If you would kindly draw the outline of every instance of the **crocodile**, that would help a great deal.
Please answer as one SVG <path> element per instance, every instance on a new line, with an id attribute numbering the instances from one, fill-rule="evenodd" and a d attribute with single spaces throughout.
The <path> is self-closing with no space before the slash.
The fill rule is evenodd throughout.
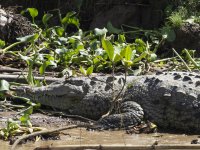
<path id="1" fill-rule="evenodd" d="M 156 124 L 160 129 L 173 129 L 173 131 L 196 132 L 200 132 L 200 74 L 187 72 L 160 72 L 153 75 L 127 76 L 126 79 L 122 76 L 109 77 L 107 76 L 102 76 L 87 78 L 89 77 L 79 77 L 73 78 L 60 82 L 53 83 L 47 86 L 39 87 L 33 87 L 25 86 L 13 88 L 17 95 L 29 98 L 33 101 L 55 108 L 74 115 L 80 115 L 88 118 L 97 120 L 97 122 L 103 129 L 118 128 L 125 128 L 130 126 L 139 125 L 142 121 L 148 120 Z M 103 117 L 102 116 L 108 112 L 113 103 L 113 99 L 116 95 L 120 95 L 113 110 L 110 114 Z M 123 89 L 123 85 L 125 85 Z"/>

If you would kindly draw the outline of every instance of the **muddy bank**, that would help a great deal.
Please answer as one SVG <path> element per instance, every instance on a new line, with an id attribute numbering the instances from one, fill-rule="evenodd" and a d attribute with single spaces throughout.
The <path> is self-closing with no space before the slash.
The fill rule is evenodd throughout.
<path id="1" fill-rule="evenodd" d="M 21 149 L 26 150 L 34 149 L 37 147 L 46 147 L 50 146 L 55 147 L 67 145 L 75 146 L 80 145 L 80 146 L 87 145 L 120 145 L 124 147 L 134 145 L 142 146 L 146 146 L 155 144 L 155 141 L 159 145 L 190 145 L 194 139 L 198 139 L 198 135 L 175 134 L 162 133 L 142 134 L 126 134 L 125 130 L 118 131 L 120 130 L 112 131 L 93 131 L 91 130 L 89 131 L 84 128 L 76 128 L 67 130 L 60 132 L 58 139 L 50 140 L 43 140 L 39 138 L 37 142 L 29 141 L 25 144 L 19 145 L 17 149 Z M 44 127 L 48 129 L 55 129 L 61 127 L 67 126 L 73 124 L 77 124 L 78 122 L 76 119 L 51 116 L 39 113 L 34 113 L 36 114 L 31 115 L 31 120 L 33 125 L 36 126 Z M 2 127 L 6 125 L 6 118 L 12 118 L 17 112 L 0 112 L 0 126 Z M 1 141 L 0 149 L 9 149 L 10 147 L 9 142 Z"/>

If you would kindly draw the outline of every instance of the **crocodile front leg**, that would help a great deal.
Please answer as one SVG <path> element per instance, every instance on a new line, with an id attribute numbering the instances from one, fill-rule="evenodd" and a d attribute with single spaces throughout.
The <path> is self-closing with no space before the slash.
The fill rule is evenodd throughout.
<path id="1" fill-rule="evenodd" d="M 119 128 L 125 128 L 132 125 L 137 125 L 141 123 L 143 119 L 144 115 L 144 114 L 143 110 L 139 104 L 133 101 L 125 101 L 124 103 L 123 101 L 120 107 L 120 110 L 121 112 L 117 114 L 112 114 L 103 118 L 98 121 L 98 123 L 102 129 Z"/>

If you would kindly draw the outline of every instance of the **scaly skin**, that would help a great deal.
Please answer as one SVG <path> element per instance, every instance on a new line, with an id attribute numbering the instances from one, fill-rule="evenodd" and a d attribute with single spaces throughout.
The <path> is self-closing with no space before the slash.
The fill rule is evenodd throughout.
<path id="1" fill-rule="evenodd" d="M 87 78 L 79 78 L 71 79 L 65 82 L 55 84 L 40 88 L 31 88 L 29 87 L 25 90 L 30 92 L 22 92 L 24 87 L 15 89 L 19 95 L 29 97 L 34 101 L 46 105 L 61 109 L 62 110 L 67 110 L 72 114 L 81 115 L 93 119 L 99 119 L 98 123 L 105 129 L 110 128 L 126 127 L 132 125 L 138 125 L 144 120 L 149 120 L 157 125 L 161 128 L 185 131 L 200 131 L 200 75 L 194 73 L 172 72 L 170 73 L 164 73 L 157 75 L 135 76 L 128 76 L 126 86 L 123 92 L 124 93 L 119 107 L 112 114 L 101 119 L 99 118 L 107 112 L 111 104 L 112 96 L 112 78 L 106 77 L 98 77 L 98 79 L 91 80 Z M 122 76 L 115 79 L 115 95 L 119 92 L 123 84 Z M 102 80 L 106 82 L 98 81 Z"/>

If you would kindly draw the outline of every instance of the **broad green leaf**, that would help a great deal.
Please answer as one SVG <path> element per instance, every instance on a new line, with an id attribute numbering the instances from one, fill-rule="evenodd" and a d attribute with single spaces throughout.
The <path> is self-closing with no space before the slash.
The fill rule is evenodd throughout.
<path id="1" fill-rule="evenodd" d="M 141 61 L 142 59 L 146 57 L 148 53 L 146 51 L 144 52 L 140 55 L 138 56 L 140 57 L 135 58 L 133 61 L 133 63 Z"/>
<path id="2" fill-rule="evenodd" d="M 121 55 L 117 53 L 114 58 L 114 61 L 115 63 L 121 60 L 122 60 L 122 59 Z"/>
<path id="3" fill-rule="evenodd" d="M 61 22 L 65 27 L 70 24 L 71 24 L 75 25 L 79 30 L 80 22 L 79 24 L 79 19 L 76 17 L 75 16 L 76 12 L 69 12 L 69 14 L 68 12 L 64 18 L 62 18 Z"/>
<path id="4" fill-rule="evenodd" d="M 68 16 L 64 16 L 66 17 L 62 18 L 61 22 L 63 25 L 67 25 L 68 24 L 68 20 L 69 20 Z"/>
<path id="5" fill-rule="evenodd" d="M 79 24 L 79 19 L 75 17 L 71 18 L 69 18 L 68 23 L 69 24 L 75 25 L 79 30 L 80 22 Z"/>
<path id="6" fill-rule="evenodd" d="M 168 41 L 168 42 L 172 42 L 176 39 L 176 35 L 174 31 L 171 27 L 163 27 L 161 31 L 162 37 Z"/>
<path id="7" fill-rule="evenodd" d="M 105 28 L 101 29 L 97 28 L 95 28 L 94 31 L 95 35 L 100 36 L 107 35 L 105 34 L 109 31 Z"/>
<path id="8" fill-rule="evenodd" d="M 132 61 L 128 61 L 124 59 L 122 62 L 126 67 L 129 67 L 134 64 L 133 63 Z"/>
<path id="9" fill-rule="evenodd" d="M 147 45 L 146 44 L 142 39 L 137 39 L 136 38 L 135 43 L 139 44 L 143 46 Z"/>
<path id="10" fill-rule="evenodd" d="M 28 114 L 24 114 L 24 115 L 20 117 L 21 124 L 25 126 L 32 127 L 32 125 L 30 121 L 30 115 Z"/>
<path id="11" fill-rule="evenodd" d="M 53 14 L 52 14 L 46 13 L 48 14 L 44 14 L 42 20 L 43 24 L 46 26 L 47 26 L 47 23 L 50 19 L 51 18 L 53 17 Z"/>
<path id="12" fill-rule="evenodd" d="M 10 83 L 5 80 L 0 80 L 0 92 L 9 91 L 10 84 L 8 84 Z"/>
<path id="13" fill-rule="evenodd" d="M 151 53 L 150 56 L 150 61 L 155 61 L 157 59 L 157 55 L 155 53 Z"/>
<path id="14" fill-rule="evenodd" d="M 37 33 L 36 33 L 32 35 L 28 35 L 23 37 L 17 38 L 18 41 L 23 42 L 33 42 L 39 38 L 39 34 Z"/>
<path id="15" fill-rule="evenodd" d="M 61 37 L 62 35 L 63 37 L 64 31 L 65 31 L 63 27 L 55 27 L 56 34 Z"/>
<path id="16" fill-rule="evenodd" d="M 107 23 L 107 28 L 110 33 L 119 34 L 123 31 L 122 30 L 114 27 L 110 21 Z"/>
<path id="17" fill-rule="evenodd" d="M 86 72 L 87 76 L 91 75 L 93 72 L 93 66 L 92 66 L 88 68 Z"/>
<path id="18" fill-rule="evenodd" d="M 124 34 L 119 34 L 118 37 L 118 42 L 121 43 L 127 42 L 126 41 L 126 39 Z"/>
<path id="19" fill-rule="evenodd" d="M 28 10 L 32 18 L 36 18 L 34 17 L 38 16 L 38 10 L 35 8 L 30 8 L 26 9 Z"/>
<path id="20" fill-rule="evenodd" d="M 70 17 L 71 18 L 72 17 L 77 13 L 73 11 L 72 12 L 68 12 L 66 15 L 61 21 L 62 24 L 67 24 Z"/>
<path id="21" fill-rule="evenodd" d="M 28 65 L 28 74 L 26 80 L 27 78 L 27 82 L 31 85 L 34 85 L 34 79 L 33 72 L 33 68 L 34 60 L 31 58 L 27 56 L 24 56 L 19 53 L 19 55 L 21 59 L 26 61 Z"/>
<path id="22" fill-rule="evenodd" d="M 125 49 L 125 59 L 126 61 L 130 61 L 132 57 L 132 50 L 130 46 L 128 45 Z"/>
<path id="23" fill-rule="evenodd" d="M 26 114 L 31 115 L 33 112 L 33 106 L 31 106 L 27 108 L 24 112 L 24 114 Z"/>
<path id="24" fill-rule="evenodd" d="M 50 61 L 44 61 L 46 62 L 42 62 L 44 63 L 40 66 L 39 71 L 42 76 L 44 74 L 47 67 L 51 64 Z"/>
<path id="25" fill-rule="evenodd" d="M 20 120 L 23 124 L 27 122 L 28 119 L 30 119 L 29 115 L 24 115 L 20 117 Z"/>
<path id="26" fill-rule="evenodd" d="M 122 48 L 120 52 L 120 55 L 123 59 L 125 56 L 126 52 L 126 48 Z"/>
<path id="27" fill-rule="evenodd" d="M 0 48 L 3 48 L 5 45 L 5 41 L 4 41 L 0 39 Z"/>
<path id="28" fill-rule="evenodd" d="M 146 43 L 141 39 L 136 39 L 135 42 L 136 46 L 136 50 L 140 53 L 143 53 L 146 49 Z"/>
<path id="29" fill-rule="evenodd" d="M 85 68 L 84 69 L 81 65 L 80 68 L 81 69 L 79 69 L 81 73 L 85 76 L 87 76 L 87 74 Z"/>
<path id="30" fill-rule="evenodd" d="M 114 49 L 112 44 L 109 40 L 105 39 L 102 39 L 102 46 L 108 55 L 109 59 L 112 61 L 114 61 Z"/>
<path id="31" fill-rule="evenodd" d="M 93 64 L 96 65 L 98 65 L 96 64 L 100 62 L 100 61 L 96 56 L 93 60 Z"/>

